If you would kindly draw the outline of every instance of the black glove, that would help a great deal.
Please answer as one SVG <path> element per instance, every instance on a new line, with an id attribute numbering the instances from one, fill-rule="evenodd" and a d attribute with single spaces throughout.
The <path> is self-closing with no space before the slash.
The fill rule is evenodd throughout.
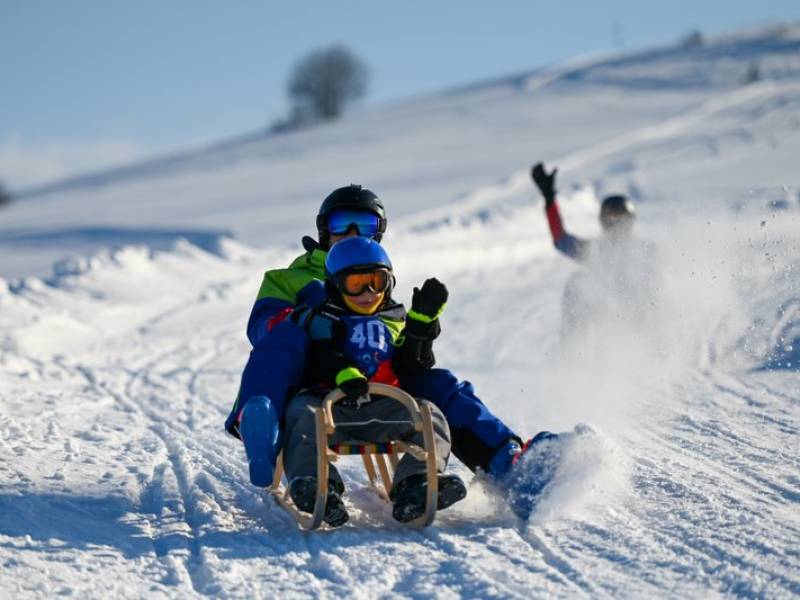
<path id="1" fill-rule="evenodd" d="M 555 186 L 555 179 L 558 168 L 554 169 L 548 174 L 545 170 L 543 163 L 538 163 L 532 167 L 531 174 L 533 180 L 539 189 L 545 200 L 547 206 L 554 202 L 556 193 Z"/>
<path id="2" fill-rule="evenodd" d="M 367 395 L 369 391 L 369 384 L 367 379 L 362 375 L 349 378 L 339 383 L 339 388 L 345 393 L 346 397 L 345 402 L 355 403 L 360 398 Z M 352 369 L 347 369 L 347 371 L 352 371 Z"/>
<path id="3" fill-rule="evenodd" d="M 414 319 L 409 317 L 406 321 L 403 333 L 405 337 L 410 339 L 431 342 L 437 338 L 441 332 L 441 327 L 438 319 L 427 322 Z"/>
<path id="4" fill-rule="evenodd" d="M 401 346 L 396 349 L 393 359 L 393 367 L 396 373 L 402 377 L 406 375 L 415 375 L 434 366 L 436 361 L 432 348 L 432 340 L 413 338 L 406 334 L 404 342 Z"/>
<path id="5" fill-rule="evenodd" d="M 300 323 L 304 328 L 310 341 L 307 352 L 306 361 L 306 376 L 316 383 L 323 383 L 329 385 L 334 385 L 336 376 L 341 370 L 351 366 L 351 360 L 345 356 L 342 343 L 345 333 L 345 325 L 333 315 L 326 312 L 328 305 L 324 305 L 315 309 L 302 308 L 306 313 L 305 318 L 301 316 Z"/>
<path id="6" fill-rule="evenodd" d="M 424 283 L 422 288 L 414 288 L 412 298 L 412 303 L 411 308 L 412 312 L 422 316 L 428 320 L 436 320 L 446 304 L 448 297 L 448 291 L 445 285 L 434 278 L 429 278 Z M 409 318 L 414 319 L 416 315 L 410 314 Z"/>

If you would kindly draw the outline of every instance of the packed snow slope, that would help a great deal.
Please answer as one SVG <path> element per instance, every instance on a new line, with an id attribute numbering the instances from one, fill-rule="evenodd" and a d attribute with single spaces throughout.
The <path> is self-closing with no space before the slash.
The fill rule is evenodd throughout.
<path id="1" fill-rule="evenodd" d="M 800 594 L 800 204 L 796 157 L 800 156 L 800 28 L 789 26 L 733 36 L 693 48 L 671 47 L 570 64 L 358 115 L 326 127 L 277 137 L 260 137 L 52 186 L 5 209 L 0 231 L 0 477 L 0 596 L 17 598 L 382 597 L 641 597 L 732 596 L 795 597 Z M 312 231 L 315 211 L 327 191 L 350 182 L 364 183 L 385 198 L 391 223 L 384 243 L 394 260 L 401 301 L 428 276 L 437 275 L 452 291 L 437 346 L 439 364 L 472 381 L 488 405 L 523 436 L 588 423 L 596 433 L 573 440 L 551 485 L 529 523 L 519 522 L 488 487 L 454 460 L 452 468 L 471 483 L 468 499 L 439 515 L 433 527 L 416 531 L 393 522 L 389 507 L 367 489 L 359 463 L 343 461 L 352 521 L 341 530 L 303 534 L 265 492 L 248 484 L 242 447 L 221 430 L 249 350 L 243 330 L 263 269 L 284 266 L 300 251 L 299 237 Z M 567 227 L 584 238 L 598 236 L 597 207 L 606 192 L 628 192 L 638 204 L 636 234 L 657 248 L 650 262 L 627 261 L 619 267 L 650 282 L 644 294 L 594 278 L 599 303 L 609 306 L 566 338 L 562 329 L 562 292 L 570 282 L 597 276 L 556 253 L 550 242 L 541 203 L 526 174 L 537 159 L 559 167 L 559 196 Z M 760 81 L 742 83 L 751 66 L 758 65 Z"/>

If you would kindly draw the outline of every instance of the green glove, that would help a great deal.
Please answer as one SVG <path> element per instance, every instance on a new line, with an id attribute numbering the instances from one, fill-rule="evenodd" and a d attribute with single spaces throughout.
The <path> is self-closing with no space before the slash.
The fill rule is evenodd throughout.
<path id="1" fill-rule="evenodd" d="M 355 402 L 362 397 L 368 395 L 369 391 L 369 383 L 366 377 L 355 367 L 350 367 L 340 370 L 336 377 L 336 384 L 345 394 L 348 401 Z"/>

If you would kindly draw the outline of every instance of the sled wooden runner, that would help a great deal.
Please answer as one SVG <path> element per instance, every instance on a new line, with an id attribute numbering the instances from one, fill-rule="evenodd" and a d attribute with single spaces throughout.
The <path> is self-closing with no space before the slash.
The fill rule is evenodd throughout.
<path id="1" fill-rule="evenodd" d="M 348 441 L 333 445 L 329 444 L 329 437 L 338 427 L 333 418 L 333 404 L 345 398 L 345 394 L 338 388 L 332 391 L 325 397 L 321 406 L 315 409 L 317 460 L 317 495 L 313 513 L 309 514 L 298 510 L 290 498 L 288 487 L 283 485 L 283 474 L 282 455 L 278 458 L 273 482 L 269 489 L 281 506 L 291 514 L 304 530 L 314 530 L 322 526 L 327 496 L 327 486 L 330 462 L 337 460 L 340 455 L 361 454 L 370 484 L 388 503 L 394 471 L 399 461 L 399 453 L 408 452 L 426 464 L 427 491 L 425 512 L 417 519 L 407 524 L 422 527 L 430 525 L 435 517 L 438 498 L 438 479 L 436 450 L 431 409 L 427 404 L 418 404 L 414 398 L 399 388 L 385 384 L 371 383 L 369 387 L 370 394 L 390 398 L 404 405 L 409 413 L 414 429 L 423 434 L 424 447 L 398 440 L 382 443 L 366 443 L 358 441 Z M 387 454 L 389 458 L 388 465 L 386 459 Z"/>

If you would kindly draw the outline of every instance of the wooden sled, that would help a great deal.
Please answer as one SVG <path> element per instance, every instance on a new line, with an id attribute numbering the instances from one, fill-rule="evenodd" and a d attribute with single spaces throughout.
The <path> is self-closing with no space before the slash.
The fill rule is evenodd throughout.
<path id="1" fill-rule="evenodd" d="M 424 449 L 415 444 L 397 440 L 386 443 L 369 443 L 350 441 L 334 445 L 329 444 L 329 437 L 338 427 L 333 418 L 333 404 L 345 398 L 345 394 L 338 388 L 330 392 L 324 399 L 321 407 L 315 408 L 317 459 L 317 495 L 313 514 L 308 514 L 297 509 L 290 497 L 287 483 L 283 486 L 283 472 L 282 455 L 278 459 L 273 482 L 269 489 L 281 506 L 295 518 L 301 528 L 313 531 L 322 525 L 325 512 L 330 461 L 336 461 L 340 455 L 361 454 L 370 484 L 382 498 L 389 502 L 393 473 L 399 461 L 399 453 L 408 452 L 426 464 L 427 482 L 426 508 L 424 514 L 407 524 L 422 527 L 430 525 L 435 517 L 438 498 L 438 480 L 436 451 L 431 410 L 427 404 L 419 405 L 414 398 L 399 388 L 372 382 L 369 387 L 370 394 L 392 398 L 406 407 L 415 430 L 423 433 Z M 377 482 L 379 473 L 382 485 Z M 389 456 L 389 465 L 385 456 Z"/>

